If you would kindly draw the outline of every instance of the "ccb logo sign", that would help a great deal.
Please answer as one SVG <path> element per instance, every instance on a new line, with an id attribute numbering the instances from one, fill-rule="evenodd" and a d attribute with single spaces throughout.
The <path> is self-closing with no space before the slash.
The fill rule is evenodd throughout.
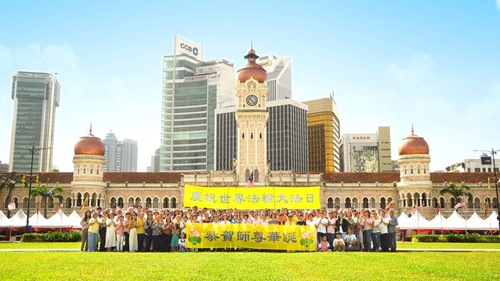
<path id="1" fill-rule="evenodd" d="M 193 53 L 193 55 L 197 56 L 199 52 L 197 47 L 194 47 L 194 48 L 190 46 L 183 43 L 180 44 L 181 49 L 187 50 L 188 52 Z"/>

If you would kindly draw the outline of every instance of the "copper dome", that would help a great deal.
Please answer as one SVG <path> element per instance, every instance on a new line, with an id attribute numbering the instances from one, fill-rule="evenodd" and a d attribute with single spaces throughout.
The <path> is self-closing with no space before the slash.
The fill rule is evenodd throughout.
<path id="1" fill-rule="evenodd" d="M 412 134 L 409 136 L 403 139 L 403 141 L 400 145 L 398 151 L 399 155 L 420 154 L 429 154 L 429 147 L 427 142 L 421 137 L 414 134 L 413 129 L 412 130 Z"/>
<path id="2" fill-rule="evenodd" d="M 105 147 L 101 139 L 90 134 L 91 135 L 81 137 L 79 141 L 75 144 L 74 150 L 74 154 L 77 155 L 81 154 L 92 155 L 97 155 L 104 156 L 105 152 Z"/>
<path id="3" fill-rule="evenodd" d="M 238 71 L 238 80 L 240 83 L 244 83 L 252 77 L 260 83 L 261 83 L 267 80 L 267 74 L 265 69 L 260 65 L 256 63 L 256 59 L 260 56 L 257 56 L 253 48 L 249 50 L 248 54 L 244 57 L 248 62 L 246 66 Z"/>

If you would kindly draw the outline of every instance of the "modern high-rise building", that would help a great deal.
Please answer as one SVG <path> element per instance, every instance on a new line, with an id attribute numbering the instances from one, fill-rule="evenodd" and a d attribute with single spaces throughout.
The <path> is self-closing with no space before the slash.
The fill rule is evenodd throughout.
<path id="1" fill-rule="evenodd" d="M 339 172 L 341 163 L 340 152 L 340 130 L 339 111 L 332 95 L 328 98 L 325 98 L 303 102 L 308 106 L 308 132 L 309 164 L 309 171 L 322 173 L 335 172 Z"/>
<path id="2" fill-rule="evenodd" d="M 292 83 L 291 58 L 279 58 L 275 55 L 269 55 L 257 58 L 257 63 L 261 65 L 265 69 L 267 73 L 267 77 L 268 93 L 267 100 L 270 101 L 285 99 L 292 99 Z"/>
<path id="3" fill-rule="evenodd" d="M 305 172 L 309 171 L 308 153 L 307 116 L 307 105 L 290 99 L 283 99 L 267 102 L 266 106 L 269 116 L 267 123 L 267 135 L 266 140 L 267 160 L 271 171 L 284 171 Z M 217 128 L 216 135 L 216 170 L 223 171 L 221 170 L 229 171 L 233 169 L 233 159 L 237 159 L 237 126 L 235 118 L 236 107 L 232 104 L 232 106 L 216 109 Z"/>
<path id="4" fill-rule="evenodd" d="M 0 173 L 8 172 L 9 168 L 9 165 L 6 163 L 2 163 L 0 160 Z"/>
<path id="5" fill-rule="evenodd" d="M 479 158 L 475 159 L 465 159 L 461 162 L 455 163 L 451 165 L 446 166 L 445 169 L 446 172 L 499 172 L 500 166 L 500 159 L 495 159 L 495 163 L 493 164 L 492 158 L 490 155 L 483 153 Z"/>
<path id="6" fill-rule="evenodd" d="M 109 132 L 103 140 L 105 147 L 105 159 L 104 172 L 137 172 L 137 160 L 138 148 L 137 141 L 129 139 L 125 139 L 122 141 L 118 141 L 114 133 Z"/>
<path id="7" fill-rule="evenodd" d="M 33 156 L 33 171 L 40 172 L 51 172 L 52 166 L 55 119 L 56 107 L 59 107 L 60 90 L 60 86 L 55 75 L 49 73 L 20 71 L 13 76 L 12 91 L 12 98 L 14 101 L 14 111 L 11 141 L 10 162 L 9 171 L 24 172 L 29 172 L 31 168 L 32 154 L 30 149 L 35 148 Z"/>
<path id="8" fill-rule="evenodd" d="M 148 168 L 147 166 L 147 172 L 159 172 L 160 154 L 160 150 L 159 148 L 155 150 L 155 155 L 151 156 L 151 164 Z"/>
<path id="9" fill-rule="evenodd" d="M 215 109 L 223 103 L 234 99 L 234 68 L 233 64 L 225 60 L 202 61 L 202 47 L 176 36 L 174 50 L 174 55 L 168 55 L 163 57 L 163 85 L 162 108 L 162 125 L 160 159 L 160 171 L 201 171 L 214 170 L 215 136 Z"/>
<path id="10" fill-rule="evenodd" d="M 343 172 L 393 172 L 393 167 L 391 159 L 390 134 L 390 127 L 379 127 L 378 132 L 370 134 L 345 134 L 342 136 L 342 140 Z"/>

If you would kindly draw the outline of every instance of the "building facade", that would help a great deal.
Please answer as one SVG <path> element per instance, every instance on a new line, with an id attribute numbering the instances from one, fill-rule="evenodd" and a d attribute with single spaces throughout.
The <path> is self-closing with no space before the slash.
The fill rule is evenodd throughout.
<path id="1" fill-rule="evenodd" d="M 285 99 L 292 99 L 292 83 L 291 58 L 279 58 L 275 55 L 269 55 L 257 58 L 257 63 L 261 65 L 266 71 L 267 75 L 268 93 L 267 100 L 270 101 Z"/>
<path id="2" fill-rule="evenodd" d="M 391 150 L 390 131 L 390 127 L 379 127 L 378 132 L 373 134 L 366 133 L 364 134 L 344 134 L 342 137 L 342 167 L 344 172 L 392 172 Z"/>
<path id="3" fill-rule="evenodd" d="M 160 156 L 160 171 L 201 171 L 214 170 L 215 138 L 215 109 L 223 103 L 234 99 L 234 68 L 232 63 L 224 60 L 202 61 L 190 52 L 164 56 L 162 111 L 162 126 Z"/>
<path id="4" fill-rule="evenodd" d="M 11 146 L 9 164 L 10 162 L 9 171 L 24 172 L 30 171 L 33 157 L 33 171 L 44 172 L 50 172 L 52 168 L 53 149 L 56 109 L 59 105 L 60 91 L 60 86 L 55 75 L 49 73 L 35 72 L 24 72 L 20 71 L 13 76 L 12 91 L 11 96 L 14 101 L 14 111 L 11 140 Z M 31 151 L 34 147 L 33 155 Z"/>
<path id="5" fill-rule="evenodd" d="M 445 169 L 446 172 L 492 172 L 494 171 L 499 172 L 500 166 L 500 160 L 495 158 L 495 165 L 494 165 L 491 157 L 483 153 L 479 159 L 466 159 L 462 162 L 460 162 L 447 166 Z M 486 161 L 482 159 L 486 157 Z"/>
<path id="6" fill-rule="evenodd" d="M 114 133 L 109 132 L 104 139 L 103 142 L 105 146 L 105 158 L 104 171 L 109 172 L 137 172 L 137 164 L 138 148 L 137 141 L 129 139 L 125 139 L 122 141 L 118 141 Z"/>
<path id="7" fill-rule="evenodd" d="M 339 112 L 333 96 L 328 97 L 330 98 L 325 98 L 303 102 L 308 106 L 308 134 L 309 166 L 309 171 L 317 173 L 327 173 L 340 171 L 341 160 L 340 155 L 340 127 Z"/>

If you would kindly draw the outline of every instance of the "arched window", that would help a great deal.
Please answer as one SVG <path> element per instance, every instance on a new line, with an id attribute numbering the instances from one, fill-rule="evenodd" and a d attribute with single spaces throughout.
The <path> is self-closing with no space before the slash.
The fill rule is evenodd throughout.
<path id="1" fill-rule="evenodd" d="M 147 208 L 151 208 L 152 206 L 152 199 L 149 197 L 147 197 L 146 200 L 146 206 Z"/>
<path id="2" fill-rule="evenodd" d="M 142 201 L 140 197 L 137 197 L 135 200 L 135 206 L 137 207 L 141 205 L 141 201 Z"/>
<path id="3" fill-rule="evenodd" d="M 114 197 L 112 197 L 110 201 L 110 205 L 111 207 L 116 206 L 116 198 Z"/>
<path id="4" fill-rule="evenodd" d="M 433 197 L 432 200 L 432 207 L 434 208 L 438 208 L 438 199 L 435 197 Z"/>
<path id="5" fill-rule="evenodd" d="M 134 205 L 134 198 L 130 197 L 128 201 L 128 207 L 133 207 Z"/>
<path id="6" fill-rule="evenodd" d="M 79 207 L 82 205 L 82 197 L 81 193 L 77 193 L 76 202 L 76 206 Z"/>
<path id="7" fill-rule="evenodd" d="M 352 208 L 351 203 L 351 199 L 348 197 L 346 197 L 345 200 L 345 208 Z"/>
<path id="8" fill-rule="evenodd" d="M 371 197 L 370 202 L 370 207 L 373 208 L 371 209 L 376 208 L 376 201 L 374 197 Z"/>
<path id="9" fill-rule="evenodd" d="M 166 197 L 163 199 L 163 208 L 168 208 L 169 206 L 169 199 L 170 198 Z"/>
<path id="10" fill-rule="evenodd" d="M 473 198 L 471 197 L 470 196 L 467 200 L 467 208 L 469 209 L 473 209 Z"/>
<path id="11" fill-rule="evenodd" d="M 415 205 L 419 207 L 421 206 L 420 196 L 419 193 L 415 193 L 414 195 Z"/>
<path id="12" fill-rule="evenodd" d="M 364 197 L 366 198 L 363 198 L 363 208 L 367 209 L 368 207 L 369 209 L 369 202 L 368 198 Z"/>
<path id="13" fill-rule="evenodd" d="M 422 198 L 421 203 L 422 207 L 427 207 L 427 195 L 426 193 L 422 193 Z"/>
<path id="14" fill-rule="evenodd" d="M 490 198 L 488 197 L 486 197 L 484 201 L 485 201 L 485 207 L 488 207 L 490 210 L 492 207 L 492 203 Z"/>
<path id="15" fill-rule="evenodd" d="M 338 207 L 336 206 L 340 207 L 341 203 L 340 204 L 341 201 L 339 197 L 336 197 L 335 200 L 335 207 Z"/>
<path id="16" fill-rule="evenodd" d="M 66 207 L 67 208 L 71 208 L 72 206 L 72 201 L 70 197 L 67 197 L 66 200 L 66 205 L 65 203 Z"/>
<path id="17" fill-rule="evenodd" d="M 450 210 L 452 207 L 453 209 L 456 204 L 456 202 L 455 198 L 451 197 L 450 200 Z"/>
<path id="18" fill-rule="evenodd" d="M 93 206 L 98 206 L 96 205 L 97 203 L 97 194 L 95 193 L 93 193 L 91 197 L 91 202 L 90 206 L 95 207 Z"/>
<path id="19" fill-rule="evenodd" d="M 159 206 L 159 200 L 156 196 L 153 200 L 153 205 L 152 205 L 154 209 L 157 209 Z"/>
<path id="20" fill-rule="evenodd" d="M 441 209 L 445 209 L 446 208 L 445 201 L 445 200 L 442 196 L 440 199 L 440 207 Z"/>
<path id="21" fill-rule="evenodd" d="M 173 208 L 177 208 L 177 201 L 176 203 L 177 200 L 174 196 L 171 200 L 171 207 Z"/>
<path id="22" fill-rule="evenodd" d="M 493 201 L 492 199 L 493 204 L 493 208 L 498 208 L 498 198 L 497 197 L 493 197 Z"/>
<path id="23" fill-rule="evenodd" d="M 407 195 L 407 207 L 413 207 L 412 195 L 409 193 Z"/>
<path id="24" fill-rule="evenodd" d="M 121 197 L 119 197 L 118 200 L 118 207 L 123 208 L 124 206 L 124 199 Z"/>
<path id="25" fill-rule="evenodd" d="M 391 197 L 388 197 L 387 200 L 387 205 L 388 207 L 392 206 L 392 208 L 398 207 L 395 205 L 397 203 L 392 201 L 395 200 Z"/>
<path id="26" fill-rule="evenodd" d="M 358 203 L 358 199 L 355 197 L 353 197 L 352 202 L 352 206 L 353 208 L 357 208 L 359 207 Z"/>
<path id="27" fill-rule="evenodd" d="M 474 200 L 474 209 L 477 210 L 481 210 L 481 204 L 479 196 L 478 198 L 477 196 Z"/>
<path id="28" fill-rule="evenodd" d="M 327 201 L 327 208 L 329 209 L 333 209 L 334 207 L 334 205 L 333 200 L 330 196 Z"/>
<path id="29" fill-rule="evenodd" d="M 380 208 L 381 208 L 385 209 L 386 207 L 386 201 L 385 197 L 381 197 L 380 202 Z"/>

